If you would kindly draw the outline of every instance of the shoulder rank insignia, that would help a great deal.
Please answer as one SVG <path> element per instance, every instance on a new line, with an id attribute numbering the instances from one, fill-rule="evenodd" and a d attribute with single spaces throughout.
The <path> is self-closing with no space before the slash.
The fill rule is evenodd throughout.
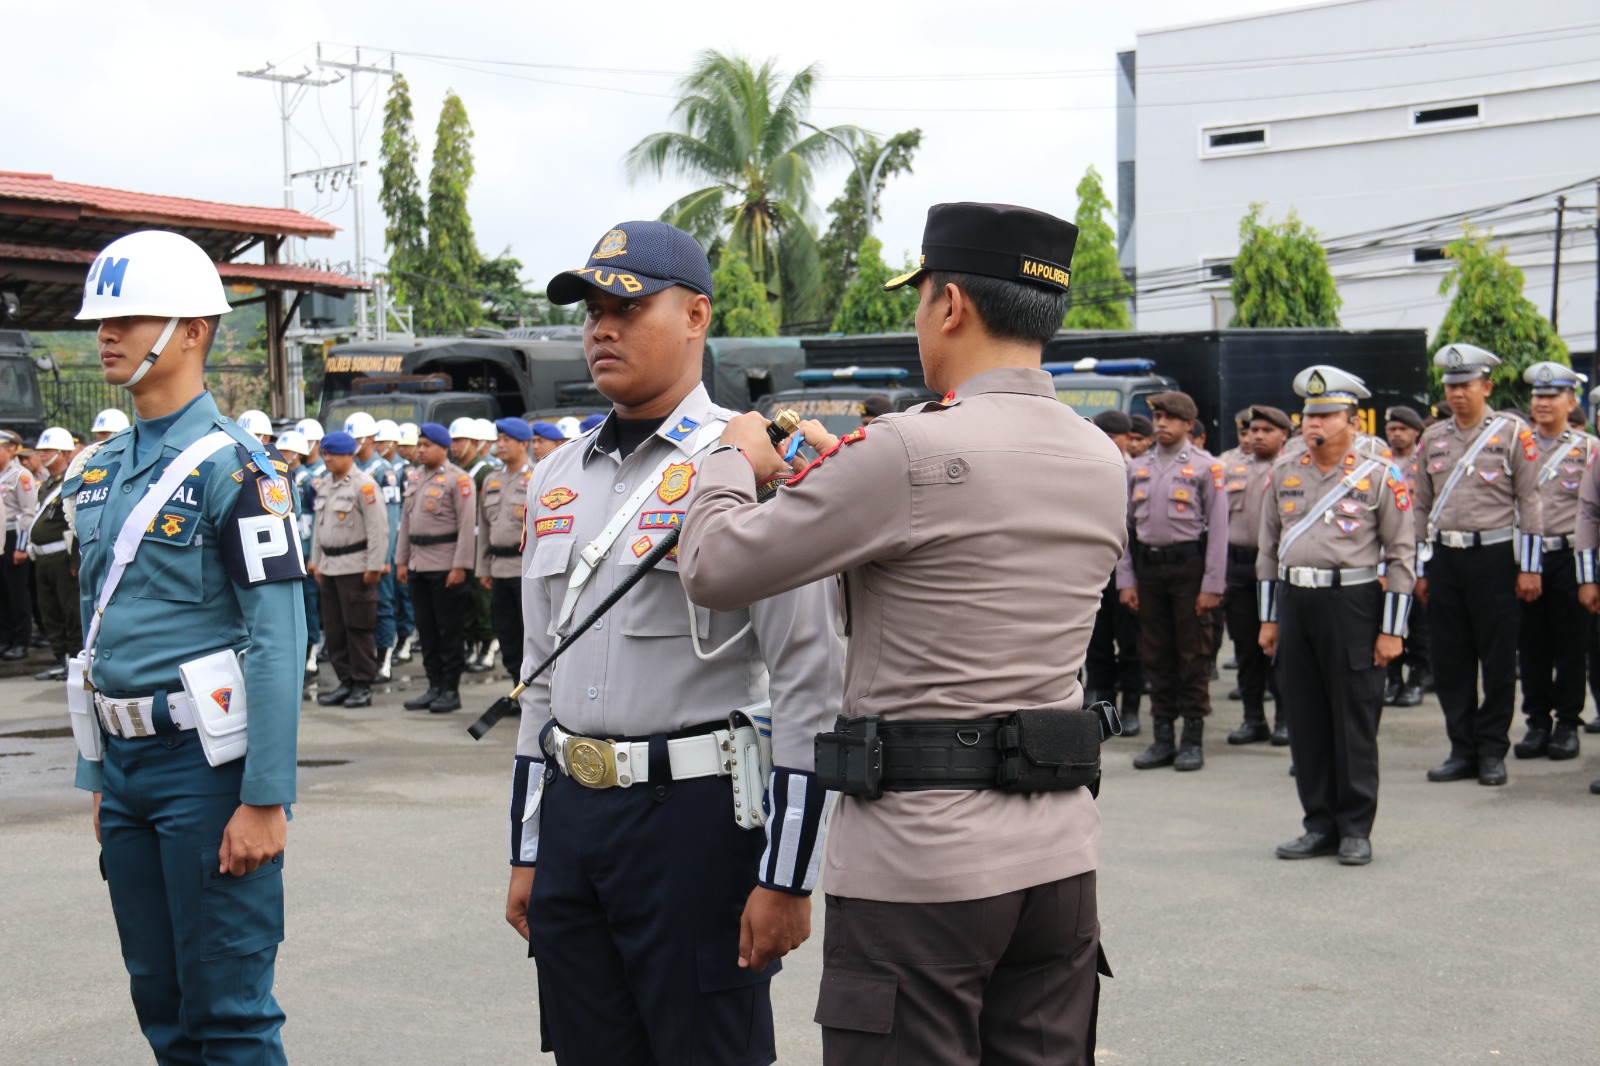
<path id="1" fill-rule="evenodd" d="M 558 509 L 572 503 L 579 495 L 567 487 L 557 487 L 546 492 L 539 497 L 539 502 L 545 507 L 552 510 Z"/>
<path id="2" fill-rule="evenodd" d="M 799 483 L 809 472 L 817 467 L 841 448 L 863 439 L 866 434 L 866 427 L 862 426 L 852 430 L 840 437 L 835 444 L 824 452 L 790 479 L 785 487 L 790 488 Z"/>
<path id="3" fill-rule="evenodd" d="M 657 496 L 662 502 L 671 505 L 689 493 L 695 471 L 692 463 L 676 463 L 668 466 L 657 489 Z"/>
<path id="4" fill-rule="evenodd" d="M 664 436 L 674 441 L 682 442 L 699 428 L 700 423 L 690 418 L 681 418 L 673 428 L 665 432 Z"/>

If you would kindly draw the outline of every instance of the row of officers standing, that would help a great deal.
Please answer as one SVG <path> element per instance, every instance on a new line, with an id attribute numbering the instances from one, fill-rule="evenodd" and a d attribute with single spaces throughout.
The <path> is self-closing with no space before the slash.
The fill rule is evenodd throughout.
<path id="1" fill-rule="evenodd" d="M 1414 706 L 1431 680 L 1445 715 L 1449 752 L 1427 779 L 1504 785 L 1519 663 L 1528 731 L 1514 749 L 1518 758 L 1576 758 L 1600 591 L 1595 562 L 1600 540 L 1600 478 L 1593 463 L 1600 441 L 1583 430 L 1576 397 L 1584 377 L 1550 361 L 1527 368 L 1533 421 L 1489 407 L 1496 356 L 1476 346 L 1453 343 L 1436 354 L 1451 415 L 1429 427 L 1408 407 L 1387 411 L 1389 444 L 1358 432 L 1357 407 L 1371 396 L 1361 379 L 1329 365 L 1305 368 L 1293 383 L 1305 403 L 1297 436 L 1283 410 L 1256 405 L 1239 414 L 1241 448 L 1214 458 L 1189 436 L 1198 412 L 1187 394 L 1170 392 L 1151 398 L 1153 447 L 1128 457 L 1129 545 L 1102 605 L 1088 687 L 1102 697 L 1119 695 L 1136 732 L 1139 694 L 1148 686 L 1154 738 L 1134 767 L 1200 769 L 1214 642 L 1206 615 L 1224 606 L 1237 654 L 1244 720 L 1228 742 L 1287 741 L 1305 814 L 1305 835 L 1277 849 L 1283 859 L 1335 854 L 1350 866 L 1369 862 L 1377 792 L 1377 725 L 1384 701 Z M 1111 413 L 1101 427 L 1117 440 L 1127 418 Z M 1263 707 L 1269 692 L 1279 713 L 1269 729 Z"/>

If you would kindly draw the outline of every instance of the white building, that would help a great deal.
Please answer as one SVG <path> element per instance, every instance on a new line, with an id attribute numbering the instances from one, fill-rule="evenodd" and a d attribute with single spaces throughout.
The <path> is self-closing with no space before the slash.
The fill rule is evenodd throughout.
<path id="1" fill-rule="evenodd" d="M 1600 5 L 1593 0 L 1342 0 L 1336 2 L 1139 33 L 1135 52 L 1119 55 L 1119 237 L 1123 265 L 1135 274 L 1140 329 L 1195 329 L 1227 324 L 1227 266 L 1238 247 L 1238 225 L 1252 202 L 1263 202 L 1267 218 L 1281 219 L 1292 209 L 1323 237 L 1344 304 L 1339 315 L 1347 328 L 1417 327 L 1435 331 L 1449 303 L 1437 290 L 1447 268 L 1439 249 L 1460 234 L 1463 219 L 1489 230 L 1526 274 L 1525 296 L 1550 315 L 1558 196 L 1564 194 L 1557 326 L 1580 364 L 1596 349 L 1596 207 L 1600 175 Z"/>

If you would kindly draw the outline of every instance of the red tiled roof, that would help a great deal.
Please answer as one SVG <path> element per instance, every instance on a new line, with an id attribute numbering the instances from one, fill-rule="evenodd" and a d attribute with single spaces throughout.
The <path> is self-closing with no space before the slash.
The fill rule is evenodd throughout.
<path id="1" fill-rule="evenodd" d="M 354 291 L 371 285 L 337 273 L 294 264 L 275 264 L 220 262 L 215 265 L 224 281 L 251 282 L 277 287 L 338 289 Z M 86 268 L 92 263 L 97 253 L 90 250 L 53 248 L 0 242 L 0 260 L 11 259 L 81 264 Z"/>
<path id="2" fill-rule="evenodd" d="M 327 222 L 289 209 L 244 206 L 134 192 L 58 181 L 46 174 L 0 171 L 0 201 L 11 199 L 77 206 L 79 217 L 114 218 L 218 230 L 310 237 L 331 237 L 339 228 Z"/>

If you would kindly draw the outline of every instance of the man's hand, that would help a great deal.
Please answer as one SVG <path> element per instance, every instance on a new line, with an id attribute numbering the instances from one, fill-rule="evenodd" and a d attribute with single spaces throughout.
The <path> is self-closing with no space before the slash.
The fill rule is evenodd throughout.
<path id="1" fill-rule="evenodd" d="M 409 571 L 407 566 L 403 564 L 396 564 L 396 578 L 399 584 L 405 585 L 409 585 Z"/>
<path id="2" fill-rule="evenodd" d="M 1427 605 L 1429 600 L 1428 587 L 1428 579 L 1424 578 L 1417 578 L 1414 584 L 1413 591 L 1413 596 L 1420 604 Z"/>
<path id="3" fill-rule="evenodd" d="M 478 577 L 478 584 L 486 591 L 492 591 L 493 587 L 493 579 L 488 576 Z"/>
<path id="4" fill-rule="evenodd" d="M 1542 593 L 1542 578 L 1540 574 L 1520 573 L 1516 580 L 1516 595 L 1519 600 L 1530 603 L 1538 600 Z"/>
<path id="5" fill-rule="evenodd" d="M 1275 656 L 1279 636 L 1278 624 L 1274 622 L 1268 622 L 1260 624 L 1258 639 L 1259 646 L 1269 659 Z"/>
<path id="6" fill-rule="evenodd" d="M 466 572 L 464 568 L 453 568 L 448 572 L 445 584 L 445 588 L 452 588 L 460 586 L 464 584 L 466 580 Z"/>
<path id="7" fill-rule="evenodd" d="M 254 871 L 263 863 L 282 853 L 285 847 L 287 821 L 283 805 L 257 806 L 240 804 L 225 829 L 219 853 L 219 871 L 237 876 Z"/>
<path id="8" fill-rule="evenodd" d="M 97 843 L 101 843 L 100 810 L 102 799 L 102 793 L 97 791 L 93 793 L 93 823 L 95 835 Z"/>
<path id="9" fill-rule="evenodd" d="M 1197 597 L 1196 604 L 1196 616 L 1202 616 L 1221 607 L 1224 597 L 1220 594 L 1200 592 Z"/>
<path id="10" fill-rule="evenodd" d="M 308 563 L 306 567 L 307 573 L 313 580 L 319 580 L 320 578 L 318 568 L 314 565 Z"/>
<path id="11" fill-rule="evenodd" d="M 528 918 L 528 910 L 535 877 L 535 867 L 512 867 L 505 914 L 506 921 L 514 928 L 524 941 L 528 941 L 530 937 Z"/>
<path id="12" fill-rule="evenodd" d="M 1578 594 L 1581 605 L 1591 613 L 1600 613 L 1600 585 L 1590 583 L 1579 585 Z"/>
<path id="13" fill-rule="evenodd" d="M 1386 634 L 1380 634 L 1376 642 L 1373 659 L 1375 666 L 1384 667 L 1403 653 L 1403 642 L 1400 637 Z"/>
<path id="14" fill-rule="evenodd" d="M 1119 590 L 1118 596 L 1121 604 L 1136 613 L 1139 611 L 1139 596 L 1136 588 L 1127 588 Z"/>
<path id="15" fill-rule="evenodd" d="M 363 582 L 364 586 L 373 586 L 379 584 L 383 576 L 383 571 L 379 570 L 371 570 L 363 572 Z"/>
<path id="16" fill-rule="evenodd" d="M 19 566 L 27 562 L 29 557 L 27 551 L 13 551 L 13 564 Z"/>
<path id="17" fill-rule="evenodd" d="M 758 413 L 750 412 L 733 417 L 721 436 L 721 444 L 734 446 L 741 450 L 750 464 L 758 481 L 789 469 L 767 435 L 766 428 L 768 420 Z"/>
<path id="18" fill-rule="evenodd" d="M 748 898 L 741 919 L 739 967 L 763 971 L 770 963 L 802 945 L 810 937 L 811 905 L 810 898 L 756 886 Z"/>

